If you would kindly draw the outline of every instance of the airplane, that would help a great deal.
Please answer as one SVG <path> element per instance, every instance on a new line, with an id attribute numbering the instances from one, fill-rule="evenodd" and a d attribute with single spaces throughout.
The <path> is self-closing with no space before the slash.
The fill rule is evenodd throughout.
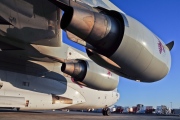
<path id="1" fill-rule="evenodd" d="M 0 0 L 0 88 L 0 107 L 7 108 L 15 108 L 18 110 L 41 110 L 64 109 L 73 109 L 80 110 L 87 109 L 91 110 L 111 106 L 121 98 L 117 88 L 120 76 L 131 80 L 143 82 L 155 82 L 165 77 L 169 72 L 171 65 L 171 56 L 170 52 L 174 45 L 174 41 L 166 44 L 156 35 L 139 22 L 125 13 L 108 0 Z M 66 34 L 68 39 L 85 47 L 86 53 L 76 49 L 69 45 L 64 43 L 62 34 L 63 30 Z M 102 113 L 109 116 L 109 110 Z"/>

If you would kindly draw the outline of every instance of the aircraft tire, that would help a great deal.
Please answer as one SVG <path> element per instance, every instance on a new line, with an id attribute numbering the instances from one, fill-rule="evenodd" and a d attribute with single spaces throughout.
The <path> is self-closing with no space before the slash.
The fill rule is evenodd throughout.
<path id="1" fill-rule="evenodd" d="M 111 115 L 111 111 L 108 109 L 106 112 L 106 116 L 110 116 Z"/>
<path id="2" fill-rule="evenodd" d="M 110 116 L 111 114 L 110 110 L 108 109 L 109 110 L 104 110 L 103 108 L 102 113 L 104 116 Z"/>
<path id="3" fill-rule="evenodd" d="M 103 108 L 102 113 L 105 117 L 106 113 L 106 112 Z"/>

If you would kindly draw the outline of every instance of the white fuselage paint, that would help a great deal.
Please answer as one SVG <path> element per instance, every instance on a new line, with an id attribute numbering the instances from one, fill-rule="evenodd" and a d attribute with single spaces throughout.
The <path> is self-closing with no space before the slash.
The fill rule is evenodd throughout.
<path id="1" fill-rule="evenodd" d="M 82 86 L 78 85 L 75 83 L 71 82 L 70 78 L 66 76 L 66 81 L 57 81 L 55 80 L 42 77 L 38 77 L 30 75 L 26 75 L 24 74 L 0 70 L 0 75 L 1 81 L 0 81 L 3 85 L 1 89 L 0 90 L 0 107 L 14 107 L 19 108 L 22 110 L 38 110 L 59 109 L 63 108 L 76 109 L 89 109 L 102 108 L 106 105 L 110 106 L 111 105 L 115 103 L 119 99 L 119 95 L 120 94 L 115 91 L 101 91 L 95 90 Z M 60 103 L 52 104 L 52 94 L 63 97 L 68 98 L 73 100 L 73 104 L 66 104 Z M 3 100 L 7 98 L 7 100 L 3 102 L 1 102 L 1 98 L 5 98 Z M 21 99 L 21 103 L 17 104 L 18 97 L 20 101 Z M 26 107 L 26 102 L 28 99 L 29 103 Z M 22 100 L 24 100 L 24 105 L 22 104 Z M 15 102 L 13 101 L 15 98 Z"/>

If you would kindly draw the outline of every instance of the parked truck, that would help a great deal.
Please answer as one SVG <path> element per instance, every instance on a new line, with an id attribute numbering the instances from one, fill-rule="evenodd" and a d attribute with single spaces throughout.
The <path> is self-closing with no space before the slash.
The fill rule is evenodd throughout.
<path id="1" fill-rule="evenodd" d="M 157 108 L 155 112 L 157 114 L 161 114 L 166 115 L 171 113 L 169 109 L 164 105 L 160 105 L 162 106 L 157 106 Z"/>

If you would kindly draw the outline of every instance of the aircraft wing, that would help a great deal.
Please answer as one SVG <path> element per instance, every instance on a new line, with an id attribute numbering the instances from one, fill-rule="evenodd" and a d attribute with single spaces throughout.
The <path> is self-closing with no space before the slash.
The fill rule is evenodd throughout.
<path id="1" fill-rule="evenodd" d="M 62 62 L 57 53 L 57 51 L 60 51 L 60 46 L 65 46 L 63 45 L 62 44 L 62 32 L 60 28 L 60 26 L 61 10 L 54 5 L 48 1 L 44 1 L 42 4 L 42 1 L 25 1 L 17 0 L 13 1 L 9 0 L 1 0 L 0 3 L 0 23 L 1 27 L 0 31 L 1 43 L 0 47 L 3 53 L 8 51 L 8 53 L 13 53 L 10 55 L 15 55 L 19 54 L 23 54 L 24 57 L 22 59 L 30 60 L 47 61 L 52 61 L 52 59 L 48 59 L 53 57 L 53 61 L 54 60 Z M 78 4 L 84 3 L 88 5 L 91 3 L 91 7 L 95 7 L 99 6 L 103 7 L 107 6 L 104 2 L 100 1 L 99 0 L 97 4 L 93 4 L 96 2 L 92 1 L 79 1 Z M 69 0 L 66 0 L 65 3 L 67 2 Z"/>
<path id="2" fill-rule="evenodd" d="M 146 82 L 153 82 L 161 79 L 166 76 L 170 68 L 170 51 L 173 46 L 172 43 L 167 45 L 156 35 L 138 21 L 131 17 L 127 15 L 121 10 L 114 5 L 108 0 L 78 0 L 74 1 L 68 0 L 48 0 L 55 5 L 60 8 L 64 11 L 61 21 L 60 26 L 64 31 L 68 31 L 68 35 L 69 39 L 82 45 L 86 47 L 88 56 L 95 62 L 100 65 L 108 69 L 121 76 L 134 80 Z M 106 63 L 107 61 L 112 66 L 108 66 Z M 105 64 L 101 60 L 106 61 Z M 159 67 L 156 67 L 158 63 Z M 113 68 L 112 70 L 109 68 Z"/>
<path id="3" fill-rule="evenodd" d="M 9 0 L 1 0 L 0 3 L 0 18 L 1 30 L 0 35 L 4 38 L 10 40 L 4 40 L 5 44 L 9 44 L 11 46 L 12 44 L 18 47 L 21 47 L 18 49 L 23 49 L 24 44 L 30 44 L 42 46 L 49 46 L 56 47 L 61 46 L 62 42 L 62 32 L 60 28 L 61 10 L 54 5 L 52 4 L 48 1 L 44 1 L 44 3 L 42 3 L 42 1 L 37 2 L 33 1 L 29 1 L 17 0 L 13 1 Z M 84 3 L 82 4 L 87 5 L 93 7 L 99 7 L 106 8 L 119 11 L 123 13 L 120 9 L 113 5 L 110 1 L 106 0 L 77 0 L 76 3 L 79 4 Z M 62 2 L 66 3 L 75 4 L 68 0 L 61 0 Z M 13 42 L 22 43 L 22 45 L 18 44 L 18 45 Z M 7 42 L 9 41 L 14 41 L 12 42 Z M 54 0 L 49 0 L 52 1 Z M 43 9 L 46 8 L 48 9 Z"/>
<path id="4" fill-rule="evenodd" d="M 92 61 L 106 69 L 107 69 L 121 76 L 134 80 L 139 80 L 145 82 L 153 82 L 162 79 L 167 74 L 170 69 L 171 60 L 170 55 L 170 50 L 174 47 L 172 43 L 167 45 L 159 38 L 142 24 L 133 18 L 127 15 L 108 0 L 48 0 L 44 1 L 28 0 L 0 0 L 0 20 L 1 26 L 0 33 L 1 41 L 3 46 L 2 50 L 9 49 L 18 49 L 19 51 L 23 51 L 23 56 L 28 56 L 24 58 L 28 60 L 29 58 L 40 61 L 49 62 L 57 61 L 61 63 L 65 63 L 65 59 L 67 59 L 67 54 L 71 55 L 71 52 L 67 53 L 68 47 L 62 43 L 62 33 L 61 29 L 67 32 L 68 38 L 73 41 L 86 47 L 87 54 Z"/>
<path id="5" fill-rule="evenodd" d="M 111 2 L 109 1 L 111 0 L 77 0 L 77 1 L 88 4 L 89 5 L 93 7 L 101 7 L 105 8 L 109 10 L 113 10 L 118 11 L 124 14 L 125 14 L 123 11 Z"/>
<path id="6" fill-rule="evenodd" d="M 53 62 L 51 63 L 58 62 L 63 63 L 67 59 L 72 59 L 76 58 L 89 59 L 86 55 L 81 52 L 74 49 L 62 43 L 62 31 L 60 28 L 61 10 L 47 0 L 46 1 L 26 0 L 14 0 L 16 1 L 8 0 L 1 0 L 0 3 L 0 60 L 1 66 L 0 64 L 0 69 L 9 71 L 35 75 L 35 74 L 39 73 L 38 77 L 43 75 L 41 74 L 47 73 L 49 70 L 37 63 L 37 61 L 42 62 Z M 73 57 L 69 57 L 69 52 L 73 53 Z"/>

